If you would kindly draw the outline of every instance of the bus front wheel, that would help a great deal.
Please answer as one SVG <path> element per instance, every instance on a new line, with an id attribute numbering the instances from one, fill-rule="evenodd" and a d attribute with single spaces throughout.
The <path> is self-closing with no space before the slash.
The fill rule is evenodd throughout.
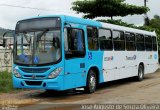
<path id="1" fill-rule="evenodd" d="M 85 88 L 85 92 L 88 93 L 94 93 L 96 89 L 96 84 L 97 86 L 96 82 L 97 84 L 96 80 L 97 82 L 96 75 L 95 71 L 91 70 L 90 70 L 88 74 L 86 87 Z"/>
<path id="2" fill-rule="evenodd" d="M 139 65 L 138 72 L 138 76 L 137 77 L 138 81 L 142 81 L 144 78 L 144 67 L 141 65 Z"/>

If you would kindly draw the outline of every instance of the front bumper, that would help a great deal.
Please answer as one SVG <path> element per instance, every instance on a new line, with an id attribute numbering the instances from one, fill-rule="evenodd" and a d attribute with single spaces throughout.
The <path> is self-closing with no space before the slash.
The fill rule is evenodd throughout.
<path id="1" fill-rule="evenodd" d="M 43 89 L 54 90 L 61 91 L 59 90 L 64 90 L 63 83 L 63 76 L 59 76 L 53 79 L 46 79 L 38 80 L 28 79 L 16 78 L 13 74 L 13 87 L 16 88 L 20 88 L 35 89 Z"/>

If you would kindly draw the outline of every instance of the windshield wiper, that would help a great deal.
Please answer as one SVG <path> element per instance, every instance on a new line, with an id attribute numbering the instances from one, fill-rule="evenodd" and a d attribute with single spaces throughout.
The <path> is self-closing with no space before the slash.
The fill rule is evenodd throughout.
<path id="1" fill-rule="evenodd" d="M 38 42 L 43 35 L 50 30 L 48 29 L 45 30 L 41 32 L 42 33 L 37 34 L 37 37 L 36 42 Z"/>
<path id="2" fill-rule="evenodd" d="M 26 38 L 28 37 L 25 33 L 23 34 L 25 39 L 26 39 L 26 40 L 29 45 L 31 43 L 31 39 Z M 29 37 L 31 38 L 30 35 Z"/>

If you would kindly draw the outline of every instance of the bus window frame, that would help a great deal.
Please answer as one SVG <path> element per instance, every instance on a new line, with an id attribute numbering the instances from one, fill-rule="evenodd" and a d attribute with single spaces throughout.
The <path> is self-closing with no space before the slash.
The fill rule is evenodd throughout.
<path id="1" fill-rule="evenodd" d="M 113 47 L 114 51 L 126 51 L 126 42 L 125 35 L 125 31 L 121 30 L 119 30 L 113 29 L 112 31 L 112 35 Z M 115 50 L 114 44 L 113 31 L 118 31 L 123 33 L 124 41 L 124 49 L 122 50 Z M 121 39 L 120 41 L 122 41 Z"/>
<path id="2" fill-rule="evenodd" d="M 90 51 L 98 51 L 100 48 L 99 38 L 98 31 L 99 28 L 95 26 L 87 25 L 86 28 L 86 33 L 87 37 L 86 35 L 87 39 L 87 49 Z M 97 49 L 89 49 L 89 45 L 88 40 L 89 42 L 88 37 L 88 27 L 93 28 L 95 28 L 97 31 Z"/>
<path id="3" fill-rule="evenodd" d="M 135 37 L 136 49 L 137 51 L 146 51 L 145 44 L 145 35 L 141 33 L 135 33 Z M 144 49 L 143 50 L 137 50 L 137 44 L 138 43 L 143 43 L 144 47 Z M 137 34 L 138 35 L 143 35 L 143 42 L 137 42 Z"/>
<path id="4" fill-rule="evenodd" d="M 64 54 L 65 60 L 68 60 L 78 58 L 85 58 L 86 54 L 86 48 L 85 37 L 85 33 L 84 29 L 80 28 L 68 27 L 64 27 L 64 31 L 66 29 L 72 29 L 70 30 L 74 29 L 81 30 L 83 35 L 83 39 L 84 47 L 84 55 L 82 57 L 76 56 L 78 57 L 75 56 L 70 58 L 66 58 L 66 54 L 65 49 L 64 47 Z M 65 41 L 64 39 L 64 43 L 63 48 L 65 45 Z M 68 38 L 68 37 L 67 36 L 67 38 Z"/>
<path id="5" fill-rule="evenodd" d="M 150 36 L 152 37 L 152 51 L 156 52 L 157 50 L 158 52 L 158 41 L 157 43 L 158 39 L 157 41 L 157 36 Z M 153 46 L 155 43 L 153 43 L 153 37 L 154 37 L 156 41 L 156 50 L 153 49 L 155 47 Z"/>
<path id="6" fill-rule="evenodd" d="M 128 31 L 124 31 L 125 43 L 125 50 L 128 51 L 137 51 L 136 46 L 136 36 L 135 35 L 136 33 Z M 134 44 L 135 46 L 134 45 L 135 49 L 133 50 L 127 50 L 127 44 L 126 33 L 134 34 Z M 132 40 L 132 42 L 133 42 L 133 41 Z"/>
<path id="7" fill-rule="evenodd" d="M 99 45 L 99 49 L 102 51 L 113 51 L 114 49 L 113 41 L 113 37 L 112 30 L 109 28 L 104 28 L 102 27 L 98 29 L 98 35 Z M 109 30 L 111 34 L 111 39 L 112 45 L 112 49 L 102 49 L 101 50 L 100 45 L 99 33 L 99 29 Z"/>
<path id="8" fill-rule="evenodd" d="M 152 47 L 152 49 L 151 50 L 147 50 L 146 47 L 146 40 L 145 39 L 147 35 L 147 37 L 150 36 L 151 38 L 152 39 L 152 37 L 153 36 L 149 35 L 145 34 L 144 37 L 145 50 L 146 52 L 150 52 L 153 51 L 153 39 L 151 43 Z"/>

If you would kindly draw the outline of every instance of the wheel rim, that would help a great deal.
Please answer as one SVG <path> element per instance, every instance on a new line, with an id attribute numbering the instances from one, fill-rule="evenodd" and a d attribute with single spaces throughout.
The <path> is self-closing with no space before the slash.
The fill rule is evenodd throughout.
<path id="1" fill-rule="evenodd" d="M 143 77 L 143 70 L 141 68 L 139 71 L 139 76 L 141 80 Z"/>
<path id="2" fill-rule="evenodd" d="M 89 87 L 91 91 L 94 91 L 95 89 L 96 83 L 96 79 L 94 75 L 91 75 L 89 83 L 90 87 Z"/>

